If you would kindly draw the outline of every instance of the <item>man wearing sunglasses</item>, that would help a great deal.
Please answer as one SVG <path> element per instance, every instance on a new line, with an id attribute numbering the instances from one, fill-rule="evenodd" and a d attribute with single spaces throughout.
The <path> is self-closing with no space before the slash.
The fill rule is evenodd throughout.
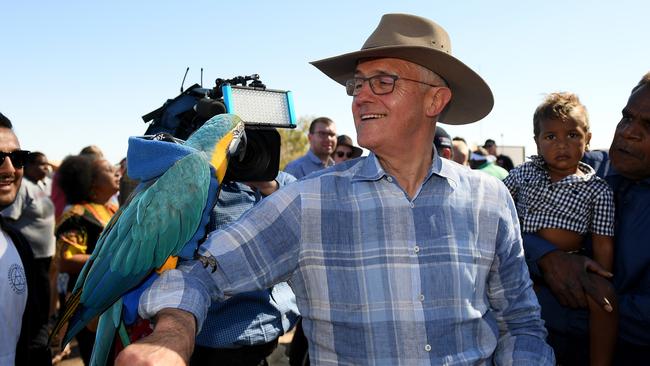
<path id="1" fill-rule="evenodd" d="M 299 179 L 311 173 L 334 165 L 334 161 L 330 156 L 334 151 L 336 147 L 336 125 L 330 118 L 324 117 L 320 117 L 313 120 L 310 125 L 308 137 L 310 148 L 305 155 L 288 163 L 284 171 Z"/>
<path id="2" fill-rule="evenodd" d="M 453 124 L 466 124 L 482 119 L 494 105 L 491 90 L 478 74 L 451 55 L 451 44 L 445 29 L 425 18 L 404 14 L 386 14 L 360 51 L 313 62 L 316 67 L 345 87 L 350 96 L 359 145 L 371 151 L 369 155 L 314 174 L 279 190 L 232 225 L 211 233 L 197 254 L 197 262 L 166 272 L 141 298 L 167 297 L 169 306 L 153 308 L 140 301 L 140 314 L 158 321 L 152 337 L 126 348 L 118 360 L 124 365 L 136 365 L 145 358 L 152 364 L 171 364 L 188 358 L 192 348 L 174 341 L 181 334 L 173 323 L 184 325 L 183 339 L 191 338 L 195 329 L 203 324 L 203 304 L 223 297 L 288 279 L 295 293 L 309 347 L 311 365 L 553 365 L 553 352 L 544 340 L 546 333 L 526 266 L 514 204 L 504 184 L 486 174 L 471 171 L 437 155 L 433 143 L 437 121 Z"/>
<path id="3" fill-rule="evenodd" d="M 338 164 L 351 159 L 355 159 L 361 156 L 363 152 L 363 150 L 355 145 L 350 137 L 346 135 L 338 135 L 337 140 L 336 148 L 332 156 L 336 164 Z"/>
<path id="4" fill-rule="evenodd" d="M 0 322 L 3 330 L 0 339 L 0 364 L 33 365 L 51 365 L 51 356 L 46 346 L 34 347 L 33 342 L 43 323 L 47 321 L 47 308 L 42 308 L 49 305 L 49 299 L 38 299 L 38 291 L 32 291 L 35 287 L 34 259 L 30 246 L 20 233 L 10 228 L 0 215 Z M 0 209 L 4 209 L 13 203 L 20 188 L 23 175 L 23 167 L 30 152 L 21 149 L 17 138 L 12 129 L 12 125 L 9 119 L 0 113 Z"/>
<path id="5" fill-rule="evenodd" d="M 37 152 L 28 153 L 15 150 L 10 158 L 14 167 L 23 166 L 24 176 L 14 202 L 9 206 L 1 211 L 7 225 L 20 232 L 29 244 L 34 255 L 34 272 L 37 279 L 35 287 L 29 289 L 33 292 L 37 292 L 40 299 L 51 299 L 50 282 L 50 268 L 55 249 L 55 240 L 54 231 L 55 227 L 54 206 L 44 181 L 49 169 L 47 158 L 43 153 Z M 48 322 L 50 310 L 48 306 L 43 306 L 43 313 L 38 316 L 41 326 L 40 331 L 36 337 L 30 340 L 30 356 L 34 357 L 37 353 L 41 353 L 41 359 L 51 359 L 50 350 L 47 346 L 48 342 Z M 17 155 L 26 155 L 26 158 L 22 157 Z"/>

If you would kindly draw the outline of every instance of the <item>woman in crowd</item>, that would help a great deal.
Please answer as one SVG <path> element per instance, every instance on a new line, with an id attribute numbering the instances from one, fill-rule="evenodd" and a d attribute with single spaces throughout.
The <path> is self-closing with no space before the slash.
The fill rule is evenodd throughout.
<path id="1" fill-rule="evenodd" d="M 119 171 L 105 159 L 84 155 L 66 157 L 59 169 L 60 184 L 68 203 L 60 219 L 56 229 L 57 247 L 60 256 L 59 263 L 60 273 L 66 273 L 70 276 L 67 288 L 68 294 L 72 291 L 78 275 L 92 252 L 103 229 L 118 208 L 111 199 L 117 192 L 119 188 Z M 94 330 L 87 327 L 77 335 L 81 355 L 85 364 L 89 364 L 91 354 L 94 341 Z"/>
<path id="2" fill-rule="evenodd" d="M 361 156 L 363 151 L 362 149 L 354 145 L 352 140 L 349 136 L 345 135 L 339 135 L 337 138 L 337 143 L 335 151 L 331 154 L 336 164 L 340 163 L 347 160 L 357 158 Z"/>

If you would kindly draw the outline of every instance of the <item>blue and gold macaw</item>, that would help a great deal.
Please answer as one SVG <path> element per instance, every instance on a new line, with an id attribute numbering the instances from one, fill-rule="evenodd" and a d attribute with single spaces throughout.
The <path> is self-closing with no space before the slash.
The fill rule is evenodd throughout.
<path id="1" fill-rule="evenodd" d="M 225 175 L 230 158 L 241 153 L 245 144 L 244 124 L 236 115 L 222 114 L 212 118 L 188 138 L 184 144 L 176 144 L 155 139 L 130 138 L 127 158 L 129 176 L 142 181 L 127 203 L 115 215 L 108 224 L 99 239 L 94 251 L 80 273 L 72 294 L 52 333 L 56 334 L 67 321 L 68 327 L 63 342 L 64 346 L 96 316 L 100 315 L 91 364 L 104 365 L 117 332 L 124 346 L 129 343 L 122 315 L 127 313 L 124 303 L 126 294 L 137 291 L 136 304 L 143 287 L 149 286 L 157 271 L 175 267 L 177 256 L 191 258 L 198 243 L 205 235 L 205 227 L 217 198 L 220 185 Z"/>

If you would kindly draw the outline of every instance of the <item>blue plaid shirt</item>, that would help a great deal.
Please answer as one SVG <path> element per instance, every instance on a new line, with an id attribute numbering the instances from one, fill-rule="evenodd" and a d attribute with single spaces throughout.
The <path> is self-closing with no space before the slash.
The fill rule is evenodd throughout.
<path id="1" fill-rule="evenodd" d="M 288 284 L 282 282 L 269 289 L 248 292 L 236 295 L 224 301 L 216 301 L 212 302 L 201 331 L 197 336 L 196 343 L 202 346 L 214 348 L 238 348 L 243 346 L 258 345 L 268 343 L 276 339 L 293 327 L 299 315 L 294 295 Z M 209 232 L 223 227 L 236 220 L 244 213 L 261 201 L 262 197 L 259 192 L 242 183 L 230 182 L 222 185 L 217 204 L 212 213 L 208 227 Z M 296 181 L 295 177 L 280 171 L 276 180 L 280 187 Z"/>
<path id="2" fill-rule="evenodd" d="M 195 262 L 167 272 L 141 297 L 140 314 L 149 318 L 166 306 L 192 311 L 200 325 L 204 320 L 210 299 L 268 287 L 276 282 L 289 280 L 296 296 L 309 346 L 310 361 L 314 365 L 553 365 L 553 351 L 544 341 L 546 334 L 524 260 L 518 223 L 513 203 L 505 186 L 495 178 L 465 168 L 435 156 L 429 173 L 414 197 L 410 199 L 393 178 L 385 173 L 375 155 L 347 162 L 281 189 L 249 211 L 237 222 L 210 235 L 200 251 L 203 256 L 214 256 L 218 263 L 214 273 Z"/>

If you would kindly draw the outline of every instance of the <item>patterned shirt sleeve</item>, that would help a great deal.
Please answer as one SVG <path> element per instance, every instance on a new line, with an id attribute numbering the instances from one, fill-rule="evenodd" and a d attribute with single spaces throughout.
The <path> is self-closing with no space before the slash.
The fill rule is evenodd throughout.
<path id="1" fill-rule="evenodd" d="M 614 236 L 614 225 L 615 213 L 613 192 L 604 180 L 599 180 L 602 184 L 594 203 L 593 219 L 591 221 L 591 226 L 590 230 L 592 234 L 608 236 Z"/>
<path id="2" fill-rule="evenodd" d="M 518 222 L 512 200 L 503 190 L 501 194 L 505 203 L 501 213 L 502 217 L 499 224 L 495 259 L 492 266 L 489 282 L 488 295 L 499 327 L 500 337 L 495 354 L 494 364 L 499 365 L 554 365 L 554 357 L 553 352 L 549 345 L 544 342 L 546 332 L 540 317 L 540 307 L 532 289 L 532 285 L 523 256 L 523 251 Z"/>
<path id="3" fill-rule="evenodd" d="M 208 271 L 198 260 L 185 261 L 178 269 L 164 272 L 141 297 L 138 311 L 141 317 L 148 319 L 164 308 L 176 308 L 192 313 L 197 321 L 197 330 L 200 331 L 207 315 L 211 300 L 222 300 L 228 297 L 228 293 L 238 293 L 269 288 L 275 283 L 286 280 L 297 264 L 298 247 L 289 244 L 298 242 L 299 235 L 296 231 L 300 226 L 297 221 L 300 217 L 297 205 L 299 200 L 289 194 L 283 189 L 261 201 L 256 208 L 245 213 L 240 220 L 224 229 L 212 233 L 199 249 L 199 254 L 205 257 L 219 257 L 215 272 Z M 281 220 L 281 225 L 271 225 Z"/>

